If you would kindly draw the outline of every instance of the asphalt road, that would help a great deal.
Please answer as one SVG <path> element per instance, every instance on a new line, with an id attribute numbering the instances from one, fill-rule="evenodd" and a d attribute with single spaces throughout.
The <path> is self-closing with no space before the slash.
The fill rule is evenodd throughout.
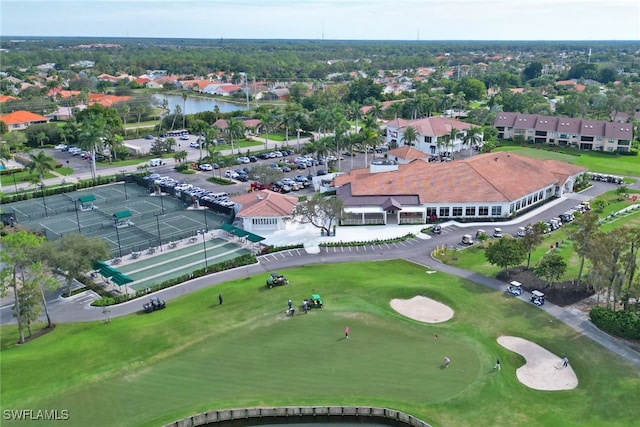
<path id="1" fill-rule="evenodd" d="M 394 244 L 379 244 L 359 247 L 322 248 L 318 254 L 309 254 L 303 248 L 259 256 L 257 264 L 218 273 L 192 280 L 156 293 L 162 299 L 170 301 L 182 295 L 233 279 L 257 274 L 265 275 L 271 271 L 297 266 L 325 263 L 406 259 L 426 267 L 458 276 L 500 292 L 504 291 L 505 283 L 491 278 L 443 264 L 432 258 L 431 254 L 437 245 L 455 246 L 459 244 L 463 234 L 475 234 L 475 229 L 480 228 L 490 231 L 493 227 L 500 226 L 504 233 L 515 233 L 520 226 L 555 217 L 579 203 L 615 188 L 614 184 L 594 182 L 592 187 L 580 193 L 575 193 L 551 203 L 527 216 L 508 222 L 473 225 L 474 229 L 453 225 L 445 227 L 442 235 L 426 240 L 416 238 L 408 241 Z M 115 318 L 140 311 L 143 301 L 137 300 L 110 307 L 107 313 L 88 304 L 98 296 L 88 292 L 66 299 L 61 298 L 62 289 L 46 294 L 51 316 L 55 322 L 70 322 L 102 320 L 106 317 Z M 610 336 L 596 328 L 589 322 L 585 314 L 576 310 L 562 308 L 548 302 L 541 308 L 559 320 L 640 367 L 640 355 L 623 341 Z M 216 187 L 205 180 L 208 175 L 204 174 L 178 175 L 185 181 L 207 188 Z M 90 174 L 86 160 L 68 158 L 72 156 L 67 153 L 54 153 L 56 157 L 78 166 L 78 176 L 83 165 Z M 2 324 L 14 323 L 10 305 L 0 307 L 0 320 Z M 174 173 L 170 165 L 155 169 L 157 173 L 170 175 Z M 354 158 L 354 167 L 364 167 L 364 155 L 360 154 Z M 344 171 L 352 165 L 348 158 L 342 165 Z M 239 193 L 245 190 L 247 183 L 238 183 Z M 528 302 L 528 293 L 523 293 L 521 299 Z M 636 182 L 631 188 L 640 188 L 640 183 Z M 194 149 L 193 157 L 199 156 L 198 150 Z M 104 170 L 105 174 L 119 171 L 113 170 Z M 225 191 L 230 192 L 229 187 L 225 187 Z"/>

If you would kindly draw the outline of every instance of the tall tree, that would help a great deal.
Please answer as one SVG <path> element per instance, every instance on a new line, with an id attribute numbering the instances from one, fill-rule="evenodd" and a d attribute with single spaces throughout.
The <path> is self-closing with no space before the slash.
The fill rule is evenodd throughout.
<path id="1" fill-rule="evenodd" d="M 481 132 L 481 128 L 474 126 L 468 129 L 463 137 L 463 144 L 467 145 L 468 149 L 473 150 L 474 146 L 479 144 L 482 140 Z"/>
<path id="2" fill-rule="evenodd" d="M 88 238 L 74 232 L 63 235 L 59 239 L 52 241 L 47 241 L 43 253 L 45 254 L 48 264 L 58 273 L 65 277 L 67 288 L 66 294 L 71 296 L 72 286 L 74 279 L 91 270 L 96 262 L 101 260 L 105 260 L 111 257 L 111 252 L 107 243 L 103 238 Z"/>
<path id="3" fill-rule="evenodd" d="M 233 155 L 234 145 L 234 141 L 241 139 L 244 135 L 245 128 L 243 123 L 239 119 L 232 118 L 228 120 L 228 125 L 226 131 L 231 143 L 231 150 Z M 238 146 L 238 154 L 240 151 L 240 146 Z"/>
<path id="4" fill-rule="evenodd" d="M 407 126 L 404 131 L 401 140 L 404 144 L 411 147 L 415 146 L 415 145 L 419 138 L 418 132 L 417 132 L 416 128 L 411 126 Z"/>
<path id="5" fill-rule="evenodd" d="M 341 199 L 336 196 L 329 196 L 327 197 L 320 193 L 316 193 L 313 197 L 310 197 L 305 200 L 299 202 L 294 208 L 292 215 L 293 219 L 304 224 L 310 224 L 322 230 L 324 234 L 329 235 L 331 230 L 339 221 L 342 217 L 343 213 L 343 203 Z"/>
<path id="6" fill-rule="evenodd" d="M 577 278 L 576 279 L 576 286 L 580 287 L 586 257 L 590 250 L 594 237 L 600 226 L 598 215 L 593 211 L 589 211 L 575 219 L 573 226 L 573 230 L 569 235 L 573 243 L 573 249 L 580 257 L 580 265 Z"/>
<path id="7" fill-rule="evenodd" d="M 496 265 L 504 269 L 507 275 L 509 275 L 508 267 L 517 265 L 524 260 L 526 253 L 524 246 L 520 240 L 505 238 L 501 238 L 490 244 L 485 250 L 485 257 L 491 264 Z"/>
<path id="8" fill-rule="evenodd" d="M 527 254 L 527 269 L 531 268 L 530 267 L 531 254 L 536 248 L 540 246 L 543 240 L 543 236 L 546 225 L 543 223 L 539 222 L 532 225 L 526 229 L 525 235 L 521 239 L 525 250 Z"/>
<path id="9" fill-rule="evenodd" d="M 186 125 L 185 121 L 186 117 L 186 102 L 188 98 L 188 94 L 185 92 L 182 93 L 183 105 L 183 124 L 182 128 L 185 129 L 186 129 Z"/>
<path id="10" fill-rule="evenodd" d="M 33 263 L 34 256 L 44 239 L 26 231 L 20 230 L 20 231 L 3 236 L 2 243 L 2 251 L 0 251 L 0 260 L 5 267 L 0 270 L 0 296 L 5 297 L 8 293 L 9 289 L 12 289 L 14 294 L 14 307 L 15 313 L 21 313 L 19 293 L 20 289 L 20 284 L 25 278 L 28 270 Z M 18 322 L 19 342 L 22 343 L 25 341 L 24 330 L 25 324 L 21 315 L 16 318 Z"/>
<path id="11" fill-rule="evenodd" d="M 552 283 L 559 280 L 566 271 L 567 265 L 562 256 L 554 251 L 552 251 L 544 255 L 542 259 L 538 263 L 534 269 L 535 274 L 546 279 L 545 288 L 551 286 Z"/>
<path id="12" fill-rule="evenodd" d="M 56 161 L 54 158 L 43 151 L 39 151 L 38 153 L 29 155 L 30 162 L 27 166 L 27 168 L 31 173 L 35 172 L 37 175 L 41 184 L 44 182 L 44 178 L 47 172 L 53 171 L 56 165 Z"/>

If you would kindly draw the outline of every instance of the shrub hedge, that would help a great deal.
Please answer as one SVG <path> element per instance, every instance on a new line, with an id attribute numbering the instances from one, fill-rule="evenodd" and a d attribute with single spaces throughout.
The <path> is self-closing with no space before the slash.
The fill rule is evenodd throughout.
<path id="1" fill-rule="evenodd" d="M 204 268 L 195 270 L 191 273 L 174 278 L 155 285 L 147 289 L 139 290 L 132 294 L 121 294 L 115 295 L 111 294 L 107 296 L 103 295 L 100 299 L 94 301 L 91 305 L 102 307 L 121 303 L 144 296 L 144 295 L 182 283 L 195 278 L 204 276 L 226 270 L 247 265 L 253 264 L 257 262 L 255 255 L 251 254 L 247 254 L 236 258 L 211 265 L 205 270 Z"/>
<path id="2" fill-rule="evenodd" d="M 590 319 L 599 329 L 616 336 L 629 339 L 640 339 L 640 318 L 636 313 L 629 311 L 614 311 L 598 306 L 594 306 L 590 312 Z"/>

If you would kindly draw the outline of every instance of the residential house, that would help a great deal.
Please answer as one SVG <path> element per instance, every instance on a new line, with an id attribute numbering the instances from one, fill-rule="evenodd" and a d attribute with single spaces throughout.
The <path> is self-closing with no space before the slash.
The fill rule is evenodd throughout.
<path id="1" fill-rule="evenodd" d="M 579 176 L 586 172 L 586 168 L 555 160 L 544 160 L 531 158 L 508 152 L 482 154 L 465 159 L 446 163 L 415 160 L 407 164 L 398 164 L 394 170 L 389 169 L 379 172 L 358 170 L 337 176 L 334 181 L 337 196 L 343 200 L 345 215 L 342 225 L 371 224 L 427 223 L 440 219 L 470 221 L 484 221 L 509 218 L 525 212 L 554 198 L 573 191 L 574 185 Z"/>
<path id="2" fill-rule="evenodd" d="M 427 160 L 430 156 L 421 151 L 417 150 L 410 146 L 405 145 L 388 151 L 387 155 L 387 159 L 397 164 L 406 164 L 418 159 L 421 160 Z"/>
<path id="3" fill-rule="evenodd" d="M 631 124 L 625 123 L 587 120 L 576 118 L 571 118 L 503 112 L 497 115 L 494 124 L 498 132 L 498 139 L 513 139 L 521 136 L 525 142 L 532 143 L 572 147 L 582 150 L 588 150 L 614 152 L 630 152 L 633 136 L 633 128 Z"/>
<path id="4" fill-rule="evenodd" d="M 0 121 L 3 121 L 7 126 L 9 131 L 23 130 L 34 124 L 41 124 L 50 122 L 48 118 L 28 111 L 20 110 L 8 114 L 0 115 Z"/>
<path id="5" fill-rule="evenodd" d="M 261 191 L 242 194 L 231 198 L 236 207 L 236 219 L 240 219 L 242 223 L 242 228 L 246 231 L 257 234 L 264 233 L 270 233 L 279 230 L 294 229 L 297 227 L 297 223 L 290 221 L 294 208 L 298 201 L 297 197 L 289 196 L 267 190 L 259 190 Z"/>
<path id="6" fill-rule="evenodd" d="M 455 119 L 440 117 L 429 117 L 415 120 L 408 120 L 399 118 L 390 121 L 386 123 L 387 134 L 386 135 L 386 142 L 391 146 L 400 146 L 405 145 L 403 138 L 406 127 L 413 127 L 418 135 L 418 141 L 415 142 L 414 148 L 424 153 L 428 153 L 432 155 L 440 154 L 442 152 L 458 152 L 462 150 L 464 145 L 463 141 L 468 130 L 475 126 Z M 459 131 L 455 140 L 449 141 L 448 137 L 454 129 Z"/>

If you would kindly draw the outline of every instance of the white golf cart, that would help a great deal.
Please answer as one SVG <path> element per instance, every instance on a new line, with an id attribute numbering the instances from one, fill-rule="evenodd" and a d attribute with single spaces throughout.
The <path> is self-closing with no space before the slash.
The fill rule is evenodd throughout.
<path id="1" fill-rule="evenodd" d="M 502 238 L 503 236 L 502 229 L 500 228 L 494 228 L 493 237 L 496 238 Z"/>
<path id="2" fill-rule="evenodd" d="M 507 288 L 507 293 L 508 293 L 515 296 L 520 296 L 522 293 L 522 285 L 520 282 L 516 281 L 512 281 Z"/>
<path id="3" fill-rule="evenodd" d="M 464 234 L 466 235 L 463 235 L 461 242 L 466 245 L 472 245 L 474 242 L 472 236 L 468 234 Z"/>
<path id="4" fill-rule="evenodd" d="M 532 294 L 530 300 L 533 303 L 538 306 L 540 306 L 544 305 L 545 300 L 544 295 L 545 294 L 537 290 L 534 290 L 530 293 Z"/>

